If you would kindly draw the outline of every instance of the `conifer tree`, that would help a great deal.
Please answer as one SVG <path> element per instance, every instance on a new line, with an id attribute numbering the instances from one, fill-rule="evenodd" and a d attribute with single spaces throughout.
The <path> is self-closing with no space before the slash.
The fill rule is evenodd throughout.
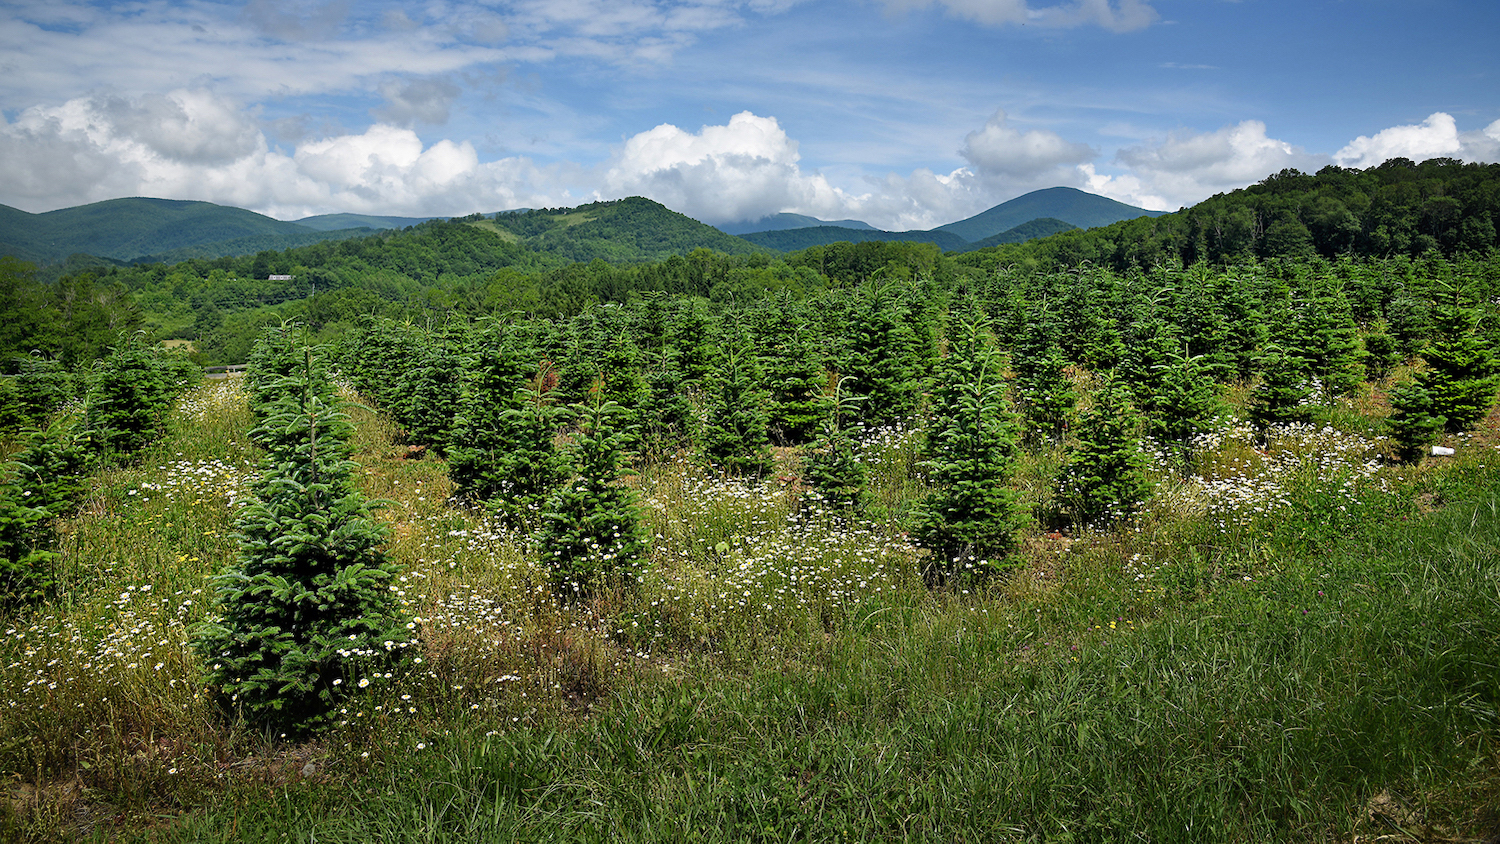
<path id="1" fill-rule="evenodd" d="M 1262 358 L 1262 378 L 1251 391 L 1248 413 L 1251 422 L 1262 435 L 1272 426 L 1309 422 L 1312 413 L 1307 403 L 1311 395 L 1304 361 L 1283 349 L 1272 346 Z"/>
<path id="2" fill-rule="evenodd" d="M 836 513 L 849 514 L 862 510 L 866 500 L 866 470 L 859 458 L 857 445 L 841 420 L 857 418 L 857 397 L 849 395 L 846 389 L 847 377 L 833 376 L 829 394 L 825 399 L 824 421 L 817 436 L 804 453 L 804 479 L 816 492 L 824 507 Z"/>
<path id="3" fill-rule="evenodd" d="M 871 282 L 860 289 L 856 295 L 850 317 L 847 357 L 843 372 L 852 377 L 855 390 L 862 400 L 860 408 L 864 423 L 872 427 L 897 422 L 910 416 L 917 408 L 921 390 L 918 342 L 908 321 L 908 316 L 892 285 Z"/>
<path id="4" fill-rule="evenodd" d="M 1345 395 L 1360 382 L 1358 330 L 1342 288 L 1331 280 L 1319 278 L 1307 283 L 1309 288 L 1302 296 L 1288 347 L 1289 352 L 1305 361 L 1306 371 L 1320 383 L 1323 394 L 1332 397 Z"/>
<path id="5" fill-rule="evenodd" d="M 568 453 L 574 478 L 554 491 L 544 506 L 539 544 L 542 561 L 551 569 L 554 589 L 565 601 L 586 598 L 603 584 L 632 582 L 649 549 L 631 488 L 621 483 L 627 456 L 623 447 L 629 433 L 621 429 L 622 409 L 596 392 L 592 400 L 572 408 L 579 425 Z"/>
<path id="6" fill-rule="evenodd" d="M 767 396 L 759 387 L 761 377 L 750 334 L 739 320 L 728 319 L 721 333 L 721 357 L 706 386 L 704 434 L 704 452 L 710 462 L 732 474 L 756 477 L 764 475 L 771 467 L 766 409 Z"/>
<path id="7" fill-rule="evenodd" d="M 506 411 L 519 406 L 518 394 L 528 377 L 535 372 L 535 363 L 527 360 L 518 345 L 513 332 L 497 322 L 487 320 L 475 333 L 471 352 L 462 378 L 457 410 L 447 448 L 448 472 L 458 498 L 472 502 L 485 502 L 498 494 L 505 479 L 492 468 L 513 445 L 501 424 Z"/>
<path id="8" fill-rule="evenodd" d="M 164 432 L 165 417 L 177 392 L 176 386 L 170 380 L 155 348 L 147 345 L 143 335 L 135 334 L 124 338 L 101 363 L 93 374 L 85 415 L 85 424 L 96 449 L 102 453 L 128 455 L 159 439 Z"/>
<path id="9" fill-rule="evenodd" d="M 699 389 L 699 384 L 689 382 L 682 367 L 675 347 L 665 346 L 654 353 L 655 358 L 647 363 L 644 375 L 645 389 L 639 414 L 641 428 L 639 440 L 642 456 L 649 460 L 655 460 L 694 446 L 700 439 L 700 426 L 693 400 Z"/>
<path id="10" fill-rule="evenodd" d="M 36 602 L 48 596 L 55 587 L 55 565 L 59 556 L 55 549 L 55 536 L 46 527 L 50 514 L 44 509 L 31 506 L 20 487 L 14 484 L 0 485 L 0 609 Z"/>
<path id="11" fill-rule="evenodd" d="M 930 585 L 941 585 L 960 573 L 986 574 L 1000 567 L 1016 546 L 1018 533 L 1026 517 L 1010 484 L 1015 470 L 1017 422 L 1004 396 L 1003 361 L 980 320 L 965 320 L 950 331 L 950 348 L 938 367 L 931 425 L 924 441 L 921 466 L 932 490 L 914 509 L 912 533 L 932 555 L 923 574 Z"/>
<path id="12" fill-rule="evenodd" d="M 1158 379 L 1157 392 L 1152 396 L 1145 424 L 1146 433 L 1164 447 L 1184 468 L 1188 467 L 1192 438 L 1211 429 L 1214 419 L 1225 410 L 1218 396 L 1218 385 L 1211 377 L 1203 359 L 1180 354 L 1162 368 Z"/>
<path id="13" fill-rule="evenodd" d="M 1104 527 L 1135 512 L 1149 496 L 1151 487 L 1146 477 L 1146 462 L 1139 443 L 1139 419 L 1131 405 L 1124 385 L 1111 375 L 1097 390 L 1092 407 L 1080 416 L 1077 442 L 1070 447 L 1067 463 L 1059 473 L 1056 489 L 1057 501 L 1074 522 L 1089 527 Z"/>
<path id="14" fill-rule="evenodd" d="M 795 311 L 798 305 L 786 299 L 763 308 L 755 314 L 754 326 L 755 342 L 768 400 L 767 414 L 769 434 L 773 442 L 781 446 L 805 444 L 817 433 L 827 409 L 822 393 L 827 380 L 822 347 L 810 321 Z"/>
<path id="15" fill-rule="evenodd" d="M 1481 312 L 1470 303 L 1462 287 L 1454 286 L 1445 301 L 1433 308 L 1435 335 L 1420 355 L 1429 368 L 1418 375 L 1418 382 L 1430 395 L 1434 414 L 1446 417 L 1445 429 L 1453 433 L 1469 430 L 1488 413 L 1495 400 L 1496 389 L 1500 382 L 1500 371 L 1490 344 L 1479 330 Z"/>
<path id="16" fill-rule="evenodd" d="M 1367 377 L 1372 381 L 1385 379 L 1402 360 L 1397 340 L 1388 332 L 1386 324 L 1382 321 L 1377 321 L 1362 338 L 1362 359 Z"/>
<path id="17" fill-rule="evenodd" d="M 259 728 L 300 736 L 326 726 L 333 708 L 354 683 L 356 667 L 373 668 L 398 661 L 406 633 L 405 622 L 388 587 L 396 570 L 381 550 L 387 532 L 371 518 L 369 507 L 355 487 L 347 442 L 351 427 L 312 349 L 304 349 L 304 365 L 276 383 L 276 398 L 256 439 L 268 448 L 251 500 L 237 519 L 241 549 L 238 564 L 216 580 L 216 615 L 197 632 L 193 644 L 207 669 L 207 681 L 225 707 Z"/>
<path id="18" fill-rule="evenodd" d="M 1404 461 L 1414 461 L 1420 458 L 1426 447 L 1435 441 L 1442 432 L 1447 421 L 1445 417 L 1434 412 L 1434 401 L 1427 389 L 1418 381 L 1408 380 L 1392 390 L 1390 398 L 1393 411 L 1385 423 L 1397 447 L 1398 456 Z"/>
<path id="19" fill-rule="evenodd" d="M 15 378 L 8 376 L 0 376 L 0 437 L 8 437 L 23 429 L 30 420 L 30 415 L 27 411 Z"/>
<path id="20" fill-rule="evenodd" d="M 1016 387 L 1021 408 L 1028 424 L 1028 433 L 1051 439 L 1060 438 L 1068 424 L 1077 400 L 1076 392 L 1066 373 L 1067 363 L 1056 340 L 1056 328 L 1044 314 L 1037 314 L 1027 325 L 1015 350 L 1012 365 L 1016 375 Z"/>

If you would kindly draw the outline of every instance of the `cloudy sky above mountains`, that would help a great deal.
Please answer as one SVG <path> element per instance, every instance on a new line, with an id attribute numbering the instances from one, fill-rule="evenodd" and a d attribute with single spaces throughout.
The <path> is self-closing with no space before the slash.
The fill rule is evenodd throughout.
<path id="1" fill-rule="evenodd" d="M 1288 168 L 1368 167 L 1394 156 L 1500 161 L 1500 4 L 1467 0 L 513 0 L 399 3 L 382 0 L 215 0 L 108 2 L 8 0 L 0 9 L 0 203 L 36 213 L 125 195 L 196 199 L 253 209 L 283 219 L 337 211 L 418 216 L 555 206 L 640 194 L 709 223 L 725 223 L 787 210 L 830 219 L 857 218 L 886 229 L 926 228 L 963 218 L 1034 189 L 1065 184 L 1152 209 L 1174 210 Z"/>

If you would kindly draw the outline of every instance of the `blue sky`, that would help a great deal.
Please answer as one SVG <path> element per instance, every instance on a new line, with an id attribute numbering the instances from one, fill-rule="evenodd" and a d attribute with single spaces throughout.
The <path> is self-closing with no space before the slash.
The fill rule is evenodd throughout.
<path id="1" fill-rule="evenodd" d="M 645 195 L 709 223 L 725 223 L 787 210 L 828 219 L 856 218 L 889 229 L 925 228 L 957 220 L 1034 189 L 1066 184 L 1153 209 L 1177 209 L 1289 167 L 1372 166 L 1391 156 L 1500 161 L 1500 4 L 1449 0 L 1238 0 L 544 0 L 396 3 L 369 0 L 130 3 L 8 0 L 0 16 L 0 203 L 36 212 L 129 195 L 209 200 L 289 219 L 335 211 L 403 215 L 453 215 Z"/>

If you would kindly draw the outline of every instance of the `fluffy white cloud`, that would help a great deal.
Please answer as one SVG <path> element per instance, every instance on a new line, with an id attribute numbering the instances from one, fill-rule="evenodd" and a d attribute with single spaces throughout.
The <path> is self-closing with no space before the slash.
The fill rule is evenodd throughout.
<path id="1" fill-rule="evenodd" d="M 1360 136 L 1335 153 L 1335 159 L 1342 166 L 1364 168 L 1375 166 L 1391 158 L 1404 157 L 1419 162 L 1430 158 L 1454 155 L 1460 152 L 1462 148 L 1454 118 L 1442 111 L 1431 114 L 1422 124 L 1390 127 L 1370 136 Z"/>
<path id="2" fill-rule="evenodd" d="M 0 203 L 35 211 L 129 195 L 198 199 L 248 208 L 284 218 L 339 211 L 385 214 L 450 215 L 517 207 L 564 204 L 570 201 L 559 168 L 544 169 L 521 157 L 481 163 L 472 144 L 442 140 L 427 146 L 413 130 L 379 123 L 362 132 L 305 142 L 289 154 L 271 146 L 245 113 L 207 91 L 194 90 L 136 99 L 101 97 L 75 99 L 55 108 L 29 108 L 12 124 L 0 124 Z"/>
<path id="3" fill-rule="evenodd" d="M 1034 7 L 1026 0 L 883 0 L 887 6 L 897 9 L 919 8 L 937 4 L 953 16 L 992 26 L 1025 25 L 1063 28 L 1087 25 L 1097 25 L 1115 32 L 1123 32 L 1144 28 L 1159 19 L 1157 12 L 1144 0 L 1076 0 L 1072 3 Z"/>
<path id="4" fill-rule="evenodd" d="M 1311 172 L 1329 163 L 1328 157 L 1309 153 L 1300 147 L 1267 136 L 1265 123 L 1251 119 L 1209 133 L 1175 132 L 1160 142 L 1122 149 L 1115 158 L 1128 172 L 1120 176 L 1097 175 L 1091 166 L 1081 168 L 1089 190 L 1141 207 L 1171 210 L 1195 203 L 1213 194 L 1241 188 L 1289 167 Z"/>
<path id="5" fill-rule="evenodd" d="M 751 219 L 793 208 L 809 214 L 826 213 L 846 207 L 850 199 L 820 175 L 801 172 L 797 143 L 788 137 L 774 117 L 760 117 L 747 111 L 734 115 L 725 126 L 703 126 L 698 133 L 690 133 L 667 123 L 630 137 L 603 170 L 601 196 L 644 195 L 685 214 L 710 223 Z"/>
<path id="6" fill-rule="evenodd" d="M 1473 162 L 1493 162 L 1500 161 L 1500 120 L 1495 120 L 1482 130 L 1460 133 L 1460 140 L 1462 144 L 1461 158 Z"/>
<path id="7" fill-rule="evenodd" d="M 1010 127 L 1005 110 L 997 110 L 982 129 L 969 133 L 960 154 L 973 166 L 976 174 L 983 179 L 1001 180 L 1021 186 L 1050 186 L 1065 176 L 1058 171 L 1094 160 L 1098 153 L 1085 144 L 1070 142 L 1053 132 L 1045 130 L 1023 131 Z"/>

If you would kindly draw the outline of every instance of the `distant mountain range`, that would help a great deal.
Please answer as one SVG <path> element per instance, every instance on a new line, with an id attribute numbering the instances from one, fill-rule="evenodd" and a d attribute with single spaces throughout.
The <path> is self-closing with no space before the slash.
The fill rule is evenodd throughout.
<path id="1" fill-rule="evenodd" d="M 879 230 L 859 221 L 826 222 L 802 215 L 781 214 L 723 228 L 752 242 L 780 251 L 792 251 L 839 241 L 861 242 L 872 240 L 929 242 L 949 251 L 968 251 L 1002 244 L 1019 242 L 1077 228 L 1093 228 L 1143 216 L 1158 216 L 1166 212 L 1149 211 L 1069 187 L 1055 187 L 1032 192 L 1008 201 L 972 217 L 929 230 L 894 232 Z"/>
<path id="2" fill-rule="evenodd" d="M 948 251 L 963 251 L 1044 236 L 1075 227 L 1091 228 L 1126 219 L 1159 214 L 1074 189 L 1058 187 L 1028 193 L 972 217 L 927 231 L 885 232 L 858 220 L 824 221 L 804 215 L 783 213 L 715 229 L 638 197 L 565 209 L 507 211 L 488 215 L 471 215 L 474 222 L 512 240 L 568 260 L 641 261 L 708 247 L 735 255 L 760 248 L 784 252 L 840 241 L 888 240 L 930 242 Z M 344 214 L 321 215 L 283 222 L 248 210 L 205 202 L 134 197 L 35 214 L 0 205 L 0 253 L 43 265 L 57 265 L 79 254 L 119 263 L 162 262 L 278 251 L 326 240 L 369 236 L 379 230 L 405 228 L 434 218 Z"/>
<path id="3" fill-rule="evenodd" d="M 742 235 L 750 233 L 821 227 L 835 227 L 851 229 L 875 231 L 874 227 L 864 222 L 856 220 L 826 221 L 804 215 L 784 212 L 766 216 L 754 221 L 731 223 L 718 226 L 720 230 L 732 235 Z"/>

